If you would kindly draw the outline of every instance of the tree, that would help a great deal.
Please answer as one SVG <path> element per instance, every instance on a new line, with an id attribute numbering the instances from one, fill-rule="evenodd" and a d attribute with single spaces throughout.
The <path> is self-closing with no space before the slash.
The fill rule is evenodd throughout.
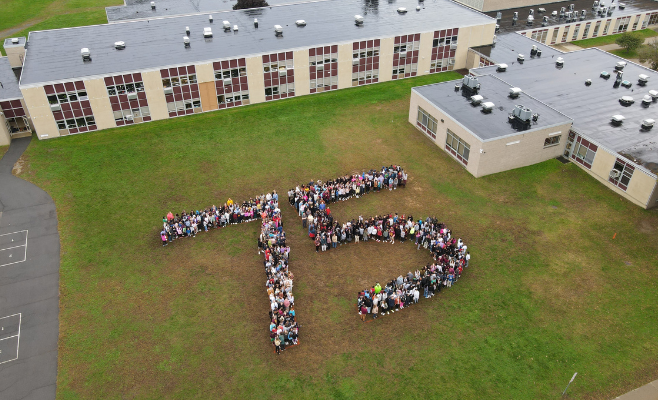
<path id="1" fill-rule="evenodd" d="M 631 32 L 625 32 L 620 35 L 615 41 L 615 43 L 626 50 L 626 52 L 630 52 L 640 47 L 643 43 L 644 39 L 640 36 L 635 33 Z"/>
<path id="2" fill-rule="evenodd" d="M 638 52 L 639 59 L 641 63 L 648 62 L 651 69 L 658 70 L 658 40 L 654 39 L 654 40 L 641 48 Z"/>
<path id="3" fill-rule="evenodd" d="M 269 5 L 266 0 L 237 0 L 237 2 L 233 7 L 234 11 L 235 10 L 254 8 L 261 7 L 265 7 L 269 6 Z"/>

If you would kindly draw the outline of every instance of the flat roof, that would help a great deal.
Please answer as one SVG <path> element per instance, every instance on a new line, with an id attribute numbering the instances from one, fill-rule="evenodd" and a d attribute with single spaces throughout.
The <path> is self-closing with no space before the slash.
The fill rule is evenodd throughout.
<path id="1" fill-rule="evenodd" d="M 530 62 L 535 59 L 548 58 L 555 56 L 560 56 L 562 52 L 554 48 L 527 37 L 518 33 L 506 33 L 497 36 L 496 43 L 493 45 L 473 47 L 472 48 L 497 63 L 502 63 L 511 64 L 517 62 L 518 54 L 523 54 L 525 58 L 525 62 Z M 542 55 L 538 57 L 531 56 L 531 50 L 533 45 L 542 50 Z"/>
<path id="2" fill-rule="evenodd" d="M 418 87 L 412 89 L 451 117 L 483 141 L 494 140 L 525 133 L 529 131 L 571 122 L 571 118 L 550 107 L 525 93 L 521 93 L 518 98 L 510 98 L 508 94 L 512 86 L 497 77 L 490 75 L 477 77 L 481 87 L 478 94 L 484 97 L 483 102 L 492 102 L 496 105 L 490 113 L 483 114 L 481 105 L 475 106 L 470 103 L 470 96 L 461 91 L 455 91 L 455 84 L 462 80 L 439 83 Z M 539 115 L 538 121 L 533 123 L 528 129 L 519 129 L 518 125 L 509 122 L 508 117 L 517 105 L 523 105 Z"/>
<path id="3" fill-rule="evenodd" d="M 629 61 L 623 71 L 623 79 L 632 82 L 631 88 L 613 87 L 615 80 L 615 66 L 618 61 L 626 61 L 619 57 L 595 48 L 591 48 L 563 54 L 564 66 L 560 69 L 556 68 L 555 58 L 548 58 L 509 65 L 506 72 L 497 72 L 495 66 L 480 68 L 471 71 L 477 74 L 493 74 L 516 86 L 558 110 L 562 111 L 574 119 L 573 127 L 580 132 L 606 148 L 624 155 L 653 172 L 658 174 L 658 127 L 644 133 L 640 128 L 643 120 L 649 118 L 658 119 L 658 104 L 654 102 L 647 107 L 642 107 L 641 100 L 651 89 L 658 90 L 658 73 Z M 610 122 L 612 115 L 621 114 L 626 118 L 620 127 L 613 126 Z M 636 102 L 628 107 L 622 106 L 618 100 L 623 96 L 632 96 Z M 648 86 L 638 86 L 638 77 L 641 73 L 650 76 Z M 607 80 L 599 77 L 602 70 L 611 73 L 611 78 Z M 590 86 L 585 85 L 586 78 L 593 80 Z"/>
<path id="4" fill-rule="evenodd" d="M 500 33 L 519 31 L 537 30 L 556 25 L 567 24 L 564 18 L 559 17 L 559 12 L 562 6 L 568 10 L 570 4 L 574 4 L 574 8 L 579 14 L 582 10 L 586 10 L 586 18 L 568 23 L 572 25 L 601 18 L 616 18 L 622 16 L 633 15 L 647 11 L 658 10 L 658 6 L 654 0 L 621 0 L 625 5 L 624 11 L 616 8 L 610 16 L 599 16 L 592 10 L 593 0 L 569 0 L 561 2 L 535 5 L 510 9 L 499 10 L 502 14 L 502 20 L 498 23 L 500 26 Z M 530 9 L 534 9 L 534 21 L 532 25 L 527 25 L 527 19 Z M 546 26 L 542 28 L 542 21 L 544 15 L 550 17 Z M 512 19 L 514 12 L 518 12 L 519 18 L 515 23 Z M 604 4 L 619 6 L 619 0 L 612 3 L 608 0 Z M 498 11 L 486 12 L 486 14 L 495 18 Z M 539 13 L 537 8 L 546 8 L 546 13 Z M 554 17 L 551 16 L 552 11 L 558 11 L 558 16 Z"/>
<path id="5" fill-rule="evenodd" d="M 237 4 L 237 0 L 157 0 L 155 10 L 151 8 L 150 1 L 142 0 L 119 6 L 105 7 L 107 19 L 109 23 L 124 21 L 180 15 L 188 15 L 202 13 L 214 13 L 232 11 L 235 4 Z M 271 6 L 290 4 L 313 1 L 327 1 L 325 0 L 267 0 L 267 3 Z"/>
<path id="6" fill-rule="evenodd" d="M 21 47 L 25 46 L 26 41 L 26 37 L 8 37 L 10 38 L 5 38 L 4 42 L 3 47 L 8 48 L 17 47 Z M 12 43 L 12 39 L 18 39 L 18 43 Z"/>
<path id="7" fill-rule="evenodd" d="M 18 80 L 9 62 L 8 57 L 0 57 L 0 83 L 3 83 L 0 87 L 0 100 L 5 100 L 18 99 L 23 97 L 22 93 L 19 88 Z"/>
<path id="8" fill-rule="evenodd" d="M 381 2 L 375 11 L 364 10 L 362 0 L 330 0 L 313 3 L 307 3 L 227 12 L 210 24 L 206 15 L 185 16 L 45 31 L 31 31 L 20 85 L 36 85 L 68 80 L 197 63 L 214 60 L 258 55 L 298 49 L 445 29 L 496 23 L 490 17 L 449 0 L 425 0 L 420 11 L 416 11 L 417 0 L 399 0 L 393 3 Z M 223 32 L 222 19 L 238 25 L 239 32 Z M 186 49 L 182 43 L 186 25 L 190 27 L 191 46 Z M 83 62 L 80 52 L 81 48 L 90 48 L 92 62 Z M 203 39 L 203 27 L 212 27 L 214 38 Z M 358 27 L 354 21 L 354 14 L 364 15 L 364 24 Z M 275 36 L 273 25 L 283 25 L 283 36 Z M 116 50 L 113 45 L 117 41 L 125 41 L 125 50 Z M 302 18 L 308 24 L 304 27 L 297 27 L 294 22 Z M 406 7 L 408 12 L 402 15 L 397 12 L 398 7 Z M 256 16 L 260 28 L 254 28 L 253 20 Z"/>

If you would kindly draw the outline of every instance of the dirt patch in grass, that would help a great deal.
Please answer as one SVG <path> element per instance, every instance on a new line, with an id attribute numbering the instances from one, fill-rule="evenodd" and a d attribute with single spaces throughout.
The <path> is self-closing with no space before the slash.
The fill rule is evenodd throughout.
<path id="1" fill-rule="evenodd" d="M 654 224 L 652 224 L 652 221 L 648 219 L 643 219 L 638 223 L 637 230 L 642 233 L 649 234 L 653 233 L 655 230 Z"/>

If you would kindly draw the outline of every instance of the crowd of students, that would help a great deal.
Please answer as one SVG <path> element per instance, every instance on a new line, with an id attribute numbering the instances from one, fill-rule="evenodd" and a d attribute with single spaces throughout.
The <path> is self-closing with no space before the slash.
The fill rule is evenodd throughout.
<path id="1" fill-rule="evenodd" d="M 211 229 L 215 229 L 229 225 L 248 222 L 258 219 L 261 221 L 261 232 L 258 238 L 259 254 L 264 254 L 264 267 L 267 279 L 265 284 L 270 302 L 269 316 L 270 320 L 269 331 L 271 341 L 278 355 L 286 346 L 298 344 L 299 327 L 294 308 L 293 281 L 294 275 L 287 269 L 290 249 L 287 245 L 276 191 L 259 196 L 239 204 L 230 199 L 220 207 L 213 206 L 188 212 L 184 211 L 175 215 L 170 212 L 163 218 L 163 228 L 160 233 L 163 246 L 179 238 L 194 237 L 202 230 L 206 232 Z"/>

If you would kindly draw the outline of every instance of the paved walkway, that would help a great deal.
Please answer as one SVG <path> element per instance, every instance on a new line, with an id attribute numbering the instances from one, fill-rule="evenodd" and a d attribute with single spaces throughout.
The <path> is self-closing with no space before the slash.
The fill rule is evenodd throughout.
<path id="1" fill-rule="evenodd" d="M 31 137 L 12 140 L 9 150 L 0 161 L 0 400 L 37 399 L 51 400 L 55 398 L 56 388 L 59 299 L 59 271 L 60 247 L 55 206 L 53 201 L 48 194 L 34 185 L 12 175 L 12 167 L 30 143 Z"/>
<path id="2" fill-rule="evenodd" d="M 616 398 L 615 400 L 658 400 L 658 379 L 646 385 L 625 394 Z"/>

